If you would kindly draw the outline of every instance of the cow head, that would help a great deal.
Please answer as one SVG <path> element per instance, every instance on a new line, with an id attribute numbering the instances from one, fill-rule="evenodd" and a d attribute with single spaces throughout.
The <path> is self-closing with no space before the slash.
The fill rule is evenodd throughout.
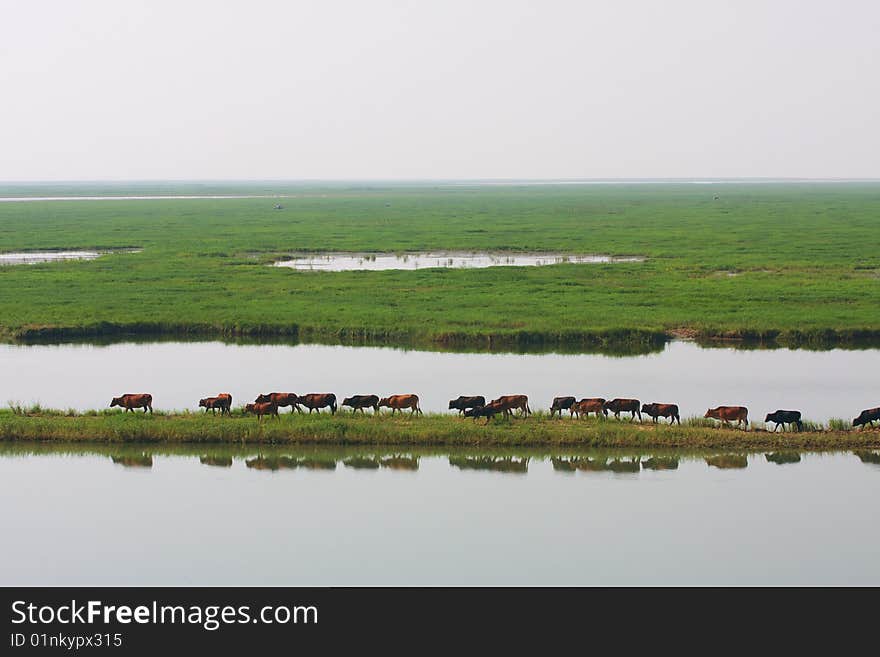
<path id="1" fill-rule="evenodd" d="M 653 404 L 643 404 L 641 408 L 641 412 L 647 414 L 653 411 Z"/>
<path id="2" fill-rule="evenodd" d="M 345 398 L 342 403 L 344 405 L 351 405 L 351 404 L 353 400 L 350 396 L 349 398 Z"/>
<path id="3" fill-rule="evenodd" d="M 775 414 L 769 413 L 765 416 L 765 418 L 764 422 L 766 423 L 772 421 L 773 418 L 771 417 Z"/>
<path id="4" fill-rule="evenodd" d="M 712 418 L 713 416 L 712 411 L 714 410 L 712 409 L 707 409 L 707 410 L 703 417 L 706 418 Z"/>
<path id="5" fill-rule="evenodd" d="M 255 412 L 255 404 L 251 403 L 247 404 L 246 404 L 244 408 L 244 412 L 248 413 L 248 412 L 252 413 Z"/>
<path id="6" fill-rule="evenodd" d="M 110 406 L 111 408 L 115 406 L 122 406 L 122 398 L 120 397 L 113 397 L 111 401 Z"/>
<path id="7" fill-rule="evenodd" d="M 390 407 L 390 398 L 381 398 L 379 402 L 378 403 L 378 407 Z"/>
<path id="8" fill-rule="evenodd" d="M 208 405 L 208 398 L 204 398 L 199 400 L 199 407 L 207 407 Z"/>
<path id="9" fill-rule="evenodd" d="M 864 413 L 863 413 L 858 417 L 854 419 L 853 418 L 852 424 L 854 427 L 857 426 L 864 425 L 866 422 Z"/>
<path id="10" fill-rule="evenodd" d="M 255 403 L 262 403 L 270 401 L 271 397 L 267 394 L 259 394 L 255 400 Z"/>

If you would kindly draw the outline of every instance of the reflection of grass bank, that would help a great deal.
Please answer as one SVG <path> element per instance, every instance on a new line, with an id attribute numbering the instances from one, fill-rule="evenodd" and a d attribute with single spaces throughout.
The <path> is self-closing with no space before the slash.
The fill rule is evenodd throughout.
<path id="1" fill-rule="evenodd" d="M 795 433 L 738 430 L 697 426 L 656 426 L 612 420 L 558 421 L 543 416 L 484 424 L 447 415 L 428 415 L 419 418 L 380 416 L 353 416 L 349 414 L 282 415 L 279 419 L 258 419 L 235 414 L 230 419 L 195 413 L 143 415 L 118 413 L 70 414 L 43 412 L 27 415 L 8 412 L 0 412 L 0 441 L 84 441 L 128 443 L 326 444 L 351 445 L 562 446 L 766 449 L 770 450 L 868 448 L 880 447 L 880 431 L 815 431 Z M 387 467 L 406 467 L 402 461 L 387 459 Z"/>

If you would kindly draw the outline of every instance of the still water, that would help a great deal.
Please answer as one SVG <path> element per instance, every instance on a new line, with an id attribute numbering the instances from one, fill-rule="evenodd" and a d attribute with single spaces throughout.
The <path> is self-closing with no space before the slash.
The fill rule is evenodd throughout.
<path id="1" fill-rule="evenodd" d="M 230 391 L 236 406 L 252 400 L 261 392 L 334 392 L 340 400 L 354 394 L 418 393 L 424 412 L 447 412 L 448 400 L 463 395 L 528 394 L 532 410 L 547 409 L 555 396 L 638 398 L 644 402 L 678 403 L 683 417 L 703 414 L 707 408 L 723 404 L 748 406 L 752 422 L 777 408 L 802 410 L 805 419 L 822 422 L 835 417 L 851 419 L 862 410 L 880 405 L 877 375 L 880 370 L 880 350 L 740 350 L 725 348 L 703 348 L 691 342 L 670 342 L 660 352 L 624 357 L 595 354 L 532 354 L 454 353 L 379 348 L 312 345 L 246 345 L 217 342 L 161 342 L 153 343 L 120 343 L 103 346 L 75 344 L 51 345 L 0 345 L 0 403 L 40 404 L 50 408 L 86 410 L 107 407 L 112 397 L 127 392 L 151 392 L 156 410 L 197 409 L 199 398 Z"/>
<path id="2" fill-rule="evenodd" d="M 567 263 L 579 264 L 597 263 L 642 262 L 645 258 L 636 256 L 618 257 L 606 255 L 570 255 L 554 253 L 476 253 L 454 252 L 429 252 L 425 253 L 395 254 L 391 253 L 360 254 L 344 253 L 304 254 L 292 254 L 290 259 L 274 262 L 274 266 L 305 270 L 323 271 L 388 270 L 413 270 L 427 268 L 482 268 L 498 266 L 540 266 Z"/>
<path id="3" fill-rule="evenodd" d="M 880 453 L 808 453 L 783 455 L 696 453 L 637 454 L 589 451 L 576 453 L 433 451 L 378 452 L 294 450 L 226 451 L 222 448 L 179 448 L 155 452 L 156 447 L 46 447 L 0 445 L 0 521 L 4 530 L 0 585 L 202 585 L 707 584 L 880 584 L 880 521 L 876 502 L 880 489 Z"/>

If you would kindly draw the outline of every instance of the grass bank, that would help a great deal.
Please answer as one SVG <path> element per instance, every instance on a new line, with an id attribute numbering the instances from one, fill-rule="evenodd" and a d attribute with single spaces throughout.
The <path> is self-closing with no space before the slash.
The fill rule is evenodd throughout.
<path id="1" fill-rule="evenodd" d="M 449 446 L 557 446 L 714 449 L 867 449 L 880 447 L 880 431 L 818 430 L 795 433 L 774 433 L 760 430 L 744 431 L 704 426 L 699 422 L 681 427 L 634 423 L 612 420 L 557 420 L 540 414 L 527 419 L 497 420 L 489 424 L 441 414 L 420 417 L 354 416 L 350 413 L 301 415 L 284 414 L 279 419 L 267 418 L 262 421 L 235 413 L 232 417 L 223 418 L 197 413 L 142 415 L 105 411 L 81 414 L 46 411 L 23 415 L 3 410 L 0 414 L 0 441 L 143 443 L 259 444 Z"/>
<path id="2" fill-rule="evenodd" d="M 632 185 L 565 187 L 452 187 L 405 185 L 337 185 L 324 188 L 272 187 L 270 193 L 295 193 L 274 211 L 274 199 L 39 202 L 0 204 L 0 251 L 52 249 L 140 247 L 140 253 L 115 253 L 91 261 L 0 267 L 0 336 L 10 339 L 60 339 L 139 335 L 286 337 L 299 340 L 495 349 L 571 345 L 587 349 L 625 347 L 631 351 L 649 350 L 670 335 L 820 347 L 880 338 L 880 255 L 874 245 L 880 214 L 880 183 L 831 185 Z M 266 266 L 290 251 L 407 252 L 418 250 L 536 251 L 645 256 L 644 263 L 564 264 L 543 267 L 361 272 L 311 272 Z"/>

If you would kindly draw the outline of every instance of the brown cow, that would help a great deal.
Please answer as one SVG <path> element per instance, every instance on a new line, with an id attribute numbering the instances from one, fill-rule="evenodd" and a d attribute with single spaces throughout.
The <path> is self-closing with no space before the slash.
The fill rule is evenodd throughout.
<path id="1" fill-rule="evenodd" d="M 296 393 L 286 392 L 274 392 L 266 394 L 261 394 L 255 399 L 255 403 L 264 403 L 269 402 L 273 403 L 280 408 L 281 407 L 291 406 L 291 414 L 295 411 L 302 413 L 302 410 L 297 403 L 298 397 Z"/>
<path id="2" fill-rule="evenodd" d="M 124 408 L 126 413 L 129 411 L 134 412 L 134 408 L 143 408 L 146 414 L 148 410 L 152 415 L 152 396 L 146 393 L 136 394 L 127 393 L 119 397 L 115 397 L 111 400 L 110 407 L 118 406 Z"/>
<path id="3" fill-rule="evenodd" d="M 570 414 L 579 418 L 583 415 L 587 416 L 591 413 L 595 413 L 598 418 L 601 413 L 607 417 L 608 412 L 604 405 L 606 400 L 602 398 L 584 398 L 572 405 L 570 409 Z"/>
<path id="4" fill-rule="evenodd" d="M 704 418 L 710 418 L 720 420 L 727 426 L 731 420 L 736 421 L 737 425 L 742 424 L 744 429 L 748 429 L 748 408 L 740 406 L 721 406 L 711 409 L 707 409 Z"/>
<path id="5" fill-rule="evenodd" d="M 642 405 L 641 412 L 651 417 L 653 422 L 656 423 L 658 417 L 670 418 L 670 425 L 677 421 L 680 426 L 679 407 L 675 404 L 650 403 Z"/>
<path id="6" fill-rule="evenodd" d="M 244 413 L 255 413 L 261 422 L 264 415 L 274 415 L 277 419 L 278 415 L 278 406 L 271 402 L 256 402 L 247 404 L 244 409 Z"/>
<path id="7" fill-rule="evenodd" d="M 477 406 L 467 409 L 464 413 L 464 417 L 472 417 L 475 422 L 478 417 L 486 417 L 486 423 L 487 425 L 496 414 L 503 411 L 502 407 L 499 403 L 491 402 L 489 404 L 481 406 Z"/>
<path id="8" fill-rule="evenodd" d="M 392 409 L 392 416 L 397 410 L 401 411 L 408 408 L 411 409 L 411 415 L 417 413 L 422 414 L 419 404 L 419 399 L 417 395 L 413 394 L 400 394 L 383 398 L 378 402 L 378 407 L 388 407 Z"/>
<path id="9" fill-rule="evenodd" d="M 221 409 L 221 416 L 225 414 L 231 414 L 232 398 L 231 394 L 227 393 L 222 393 L 214 397 L 204 398 L 199 401 L 199 407 L 204 407 L 206 414 L 209 409 L 216 415 L 216 409 Z"/>
<path id="10" fill-rule="evenodd" d="M 640 423 L 642 419 L 640 403 L 638 399 L 628 399 L 616 398 L 605 403 L 604 408 L 613 412 L 616 419 L 620 419 L 620 412 L 631 412 L 631 421 L 638 415 Z"/>
<path id="11" fill-rule="evenodd" d="M 321 408 L 328 407 L 331 409 L 331 413 L 335 414 L 337 407 L 337 399 L 335 394 L 331 393 L 311 393 L 309 394 L 297 397 L 297 404 L 301 404 L 309 409 L 309 414 L 314 410 L 319 413 Z"/>
<path id="12" fill-rule="evenodd" d="M 522 415 L 527 416 L 532 414 L 528 404 L 528 397 L 525 395 L 504 395 L 490 402 L 500 407 L 506 417 L 512 416 L 512 411 L 519 409 Z"/>

